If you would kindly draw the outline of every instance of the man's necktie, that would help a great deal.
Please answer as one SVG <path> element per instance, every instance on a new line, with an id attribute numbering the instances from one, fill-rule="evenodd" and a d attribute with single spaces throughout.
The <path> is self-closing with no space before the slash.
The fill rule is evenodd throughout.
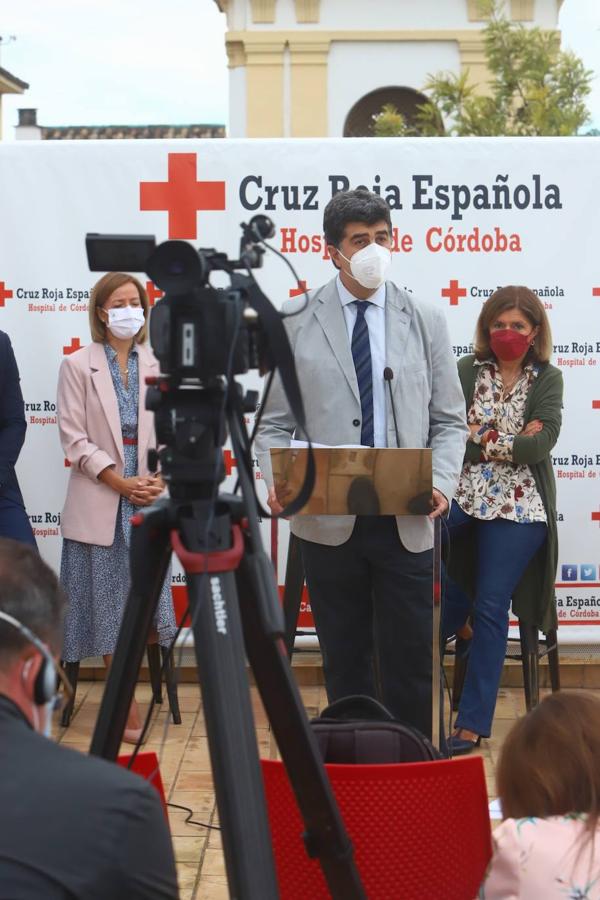
<path id="1" fill-rule="evenodd" d="M 368 325 L 365 319 L 365 313 L 369 305 L 368 301 L 355 301 L 357 316 L 352 334 L 351 349 L 358 383 L 362 415 L 361 438 L 361 444 L 368 446 L 374 446 L 374 424 L 372 378 L 372 364 Z"/>

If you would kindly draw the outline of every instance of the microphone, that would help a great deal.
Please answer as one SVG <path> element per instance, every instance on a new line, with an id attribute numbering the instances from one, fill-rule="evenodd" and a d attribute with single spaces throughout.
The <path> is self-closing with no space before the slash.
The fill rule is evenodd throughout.
<path id="1" fill-rule="evenodd" d="M 384 369 L 383 375 L 384 379 L 387 383 L 389 391 L 391 408 L 392 410 L 397 447 L 400 448 L 400 442 L 395 409 L 393 399 L 391 383 L 394 376 L 393 370 L 388 365 Z"/>

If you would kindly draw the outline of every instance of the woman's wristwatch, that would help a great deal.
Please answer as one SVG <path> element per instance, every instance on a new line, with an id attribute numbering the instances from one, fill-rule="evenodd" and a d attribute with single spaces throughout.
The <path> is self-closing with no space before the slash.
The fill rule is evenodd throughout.
<path id="1" fill-rule="evenodd" d="M 477 432 L 471 433 L 471 441 L 477 445 L 481 445 L 481 442 L 484 434 L 489 430 L 491 426 L 487 425 L 482 425 Z"/>

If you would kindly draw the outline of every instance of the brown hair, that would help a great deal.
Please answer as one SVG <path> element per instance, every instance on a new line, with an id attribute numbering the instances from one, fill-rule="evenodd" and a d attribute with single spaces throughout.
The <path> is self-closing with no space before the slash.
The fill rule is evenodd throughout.
<path id="1" fill-rule="evenodd" d="M 103 306 L 113 292 L 127 283 L 131 283 L 136 287 L 144 313 L 146 322 L 134 338 L 136 343 L 143 343 L 147 337 L 147 326 L 149 311 L 149 302 L 147 294 L 143 286 L 135 277 L 128 274 L 117 272 L 109 272 L 103 276 L 93 287 L 90 294 L 89 307 L 89 316 L 91 336 L 93 341 L 102 343 L 106 342 L 106 325 L 102 322 L 97 314 L 97 310 Z"/>
<path id="2" fill-rule="evenodd" d="M 530 349 L 524 360 L 525 364 L 531 361 L 545 363 L 549 361 L 553 349 L 550 325 L 544 306 L 535 293 L 527 287 L 513 285 L 500 288 L 492 294 L 483 306 L 477 322 L 474 341 L 474 348 L 477 359 L 484 360 L 495 356 L 490 346 L 490 327 L 500 314 L 511 309 L 519 309 L 532 325 L 539 328 L 534 345 Z"/>
<path id="3" fill-rule="evenodd" d="M 507 737 L 501 751 L 496 778 L 504 818 L 543 817 L 573 813 L 587 813 L 586 831 L 592 837 L 598 823 L 600 809 L 600 699 L 587 692 L 575 691 L 552 693 L 528 714 L 516 722 Z"/>
<path id="4" fill-rule="evenodd" d="M 25 543 L 0 537 L 0 609 L 20 622 L 56 653 L 60 650 L 66 599 L 56 574 L 41 558 L 36 549 Z M 11 625 L 0 619 L 0 669 L 5 670 L 29 642 Z"/>

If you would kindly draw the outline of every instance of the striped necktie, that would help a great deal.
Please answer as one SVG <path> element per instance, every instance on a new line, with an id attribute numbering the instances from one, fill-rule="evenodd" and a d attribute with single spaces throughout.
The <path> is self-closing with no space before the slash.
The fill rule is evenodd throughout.
<path id="1" fill-rule="evenodd" d="M 366 446 L 374 446 L 374 423 L 372 377 L 372 363 L 368 325 L 365 319 L 365 314 L 368 306 L 370 305 L 368 301 L 354 301 L 357 311 L 357 316 L 352 335 L 351 348 L 358 384 L 362 412 L 361 443 Z"/>

